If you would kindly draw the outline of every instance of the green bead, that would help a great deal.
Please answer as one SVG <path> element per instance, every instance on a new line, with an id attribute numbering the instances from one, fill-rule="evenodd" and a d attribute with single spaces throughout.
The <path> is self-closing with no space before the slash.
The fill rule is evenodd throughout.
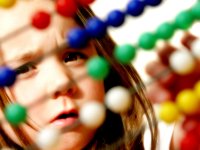
<path id="1" fill-rule="evenodd" d="M 136 48 L 129 44 L 125 44 L 125 45 L 115 47 L 114 52 L 114 56 L 116 59 L 118 61 L 123 64 L 127 64 L 130 63 L 131 60 L 135 57 L 136 53 Z"/>
<path id="2" fill-rule="evenodd" d="M 192 24 L 194 20 L 194 16 L 192 15 L 191 11 L 187 10 L 189 11 L 183 11 L 176 16 L 175 21 L 175 25 L 179 28 L 185 30 L 189 28 Z"/>
<path id="3" fill-rule="evenodd" d="M 97 56 L 95 57 L 94 57 L 88 60 L 87 63 L 87 72 L 89 76 L 90 76 L 94 79 L 98 80 L 102 80 L 106 78 L 109 72 L 109 64 L 106 59 L 102 57 Z"/>
<path id="4" fill-rule="evenodd" d="M 153 49 L 155 46 L 157 39 L 155 35 L 151 33 L 147 33 L 149 32 L 142 34 L 139 39 L 139 46 L 144 49 L 146 50 Z"/>
<path id="5" fill-rule="evenodd" d="M 192 13 L 196 20 L 197 18 L 199 21 L 200 17 L 200 2 L 196 2 L 198 3 L 192 7 L 191 10 Z"/>
<path id="6" fill-rule="evenodd" d="M 21 123 L 25 121 L 27 116 L 27 112 L 26 108 L 18 104 L 10 104 L 5 108 L 4 113 L 6 118 L 8 122 L 12 125 L 17 126 Z"/>
<path id="7" fill-rule="evenodd" d="M 164 39 L 166 40 L 171 38 L 172 37 L 174 33 L 176 28 L 175 27 L 173 24 L 169 23 L 167 23 L 167 22 L 162 24 L 157 28 L 156 33 L 157 38 Z"/>

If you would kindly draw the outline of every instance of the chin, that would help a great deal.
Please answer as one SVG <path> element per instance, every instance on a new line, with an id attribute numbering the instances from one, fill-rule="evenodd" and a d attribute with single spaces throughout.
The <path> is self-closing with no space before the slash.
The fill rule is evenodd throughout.
<path id="1" fill-rule="evenodd" d="M 58 147 L 56 147 L 56 150 L 80 150 L 84 148 L 92 139 L 94 135 L 94 132 L 87 132 L 87 129 L 81 132 L 77 131 L 73 131 L 67 132 L 62 134 L 60 141 L 58 145 Z"/>

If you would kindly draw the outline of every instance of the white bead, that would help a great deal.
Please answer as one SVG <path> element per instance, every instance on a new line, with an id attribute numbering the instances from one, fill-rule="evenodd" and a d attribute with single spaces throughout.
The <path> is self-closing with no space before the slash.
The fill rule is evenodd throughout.
<path id="1" fill-rule="evenodd" d="M 91 101 L 87 103 L 86 103 L 81 107 L 80 112 L 80 120 L 83 124 L 84 125 L 90 128 L 97 128 L 102 125 L 105 119 L 106 114 L 106 110 L 103 104 L 99 102 L 95 101 Z"/>
<path id="2" fill-rule="evenodd" d="M 57 144 L 58 146 L 59 139 L 61 135 L 61 134 L 60 130 L 52 126 L 49 126 L 41 130 L 37 137 L 36 142 L 37 146 L 41 149 L 45 150 L 50 149 L 52 149 L 56 147 Z"/>
<path id="3" fill-rule="evenodd" d="M 130 94 L 129 90 L 121 86 L 116 86 L 118 87 L 114 87 L 109 90 L 106 94 L 105 99 L 105 103 L 108 108 L 109 109 L 114 112 L 116 113 L 120 113 L 124 112 L 128 110 L 131 104 L 132 100 L 131 94 Z"/>
<path id="4" fill-rule="evenodd" d="M 198 39 L 194 41 L 191 43 L 191 49 L 192 53 L 196 58 L 200 60 L 200 39 Z"/>
<path id="5" fill-rule="evenodd" d="M 178 74 L 183 75 L 187 74 L 192 72 L 195 66 L 195 61 L 193 57 L 189 51 L 185 50 L 178 50 L 174 52 L 170 55 L 169 60 L 170 66 L 173 70 L 175 72 Z"/>

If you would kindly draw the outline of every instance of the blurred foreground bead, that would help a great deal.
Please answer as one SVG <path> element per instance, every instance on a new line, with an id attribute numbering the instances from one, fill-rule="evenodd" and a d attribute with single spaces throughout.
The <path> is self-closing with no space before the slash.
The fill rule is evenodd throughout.
<path id="1" fill-rule="evenodd" d="M 190 52 L 186 50 L 178 50 L 174 52 L 170 55 L 169 60 L 170 67 L 174 70 L 173 71 L 177 73 L 177 74 L 184 75 L 191 73 L 194 69 L 196 65 L 196 63 Z"/>
<path id="2" fill-rule="evenodd" d="M 194 91 L 200 100 L 200 79 L 194 86 Z"/>
<path id="3" fill-rule="evenodd" d="M 13 70 L 7 67 L 0 67 L 0 87 L 11 86 L 13 85 L 16 79 L 16 72 Z"/>
<path id="4" fill-rule="evenodd" d="M 198 19 L 199 21 L 200 17 L 200 2 L 198 1 L 191 9 L 191 11 L 193 15 L 195 18 L 196 19 Z"/>
<path id="5" fill-rule="evenodd" d="M 89 34 L 91 38 L 102 38 L 107 32 L 107 27 L 106 23 L 95 17 L 88 19 L 87 24 L 86 22 L 86 26 L 85 28 L 88 33 Z"/>
<path id="6" fill-rule="evenodd" d="M 77 0 L 78 4 L 82 6 L 87 6 L 93 3 L 95 0 Z"/>
<path id="7" fill-rule="evenodd" d="M 97 80 L 102 80 L 106 78 L 109 73 L 109 64 L 106 59 L 102 57 L 97 56 L 95 57 L 94 57 L 88 60 L 87 63 L 87 71 L 88 75 Z"/>
<path id="8" fill-rule="evenodd" d="M 119 27 L 120 26 L 124 23 L 125 19 L 125 14 L 122 12 L 118 10 L 114 10 L 112 11 L 108 14 L 107 19 L 106 21 L 107 25 L 115 27 Z"/>
<path id="9" fill-rule="evenodd" d="M 184 90 L 178 93 L 176 97 L 176 102 L 177 106 L 179 109 L 181 111 L 187 115 L 191 115 L 196 113 L 200 108 L 200 100 L 194 91 L 189 89 L 185 89 L 187 90 Z"/>
<path id="10" fill-rule="evenodd" d="M 27 112 L 26 108 L 18 104 L 9 104 L 9 106 L 8 104 L 4 110 L 4 113 L 7 120 L 11 125 L 17 126 L 22 123 L 26 121 L 27 116 Z"/>
<path id="11" fill-rule="evenodd" d="M 82 123 L 84 125 L 90 128 L 94 128 L 95 129 L 101 126 L 103 123 L 105 119 L 106 115 L 106 110 L 103 104 L 104 103 L 101 103 L 97 101 L 93 101 L 91 102 L 86 103 L 81 107 L 80 112 L 80 120 Z"/>
<path id="12" fill-rule="evenodd" d="M 178 120 L 179 116 L 180 116 L 179 111 L 175 103 L 170 101 L 165 101 L 167 102 L 162 103 L 160 107 L 160 110 L 159 115 L 160 119 L 167 123 L 172 123 Z"/>
<path id="13" fill-rule="evenodd" d="M 39 148 L 44 150 L 53 149 L 58 145 L 61 134 L 60 130 L 55 127 L 51 126 L 49 126 L 43 129 L 39 132 L 37 137 L 36 139 L 36 143 Z"/>
<path id="14" fill-rule="evenodd" d="M 199 150 L 200 146 L 199 145 L 199 140 L 197 136 L 194 135 L 196 134 L 186 133 L 182 140 L 181 141 L 180 146 L 180 150 Z"/>
<path id="15" fill-rule="evenodd" d="M 146 5 L 153 6 L 159 6 L 157 5 L 161 4 L 162 0 L 145 0 Z"/>
<path id="16" fill-rule="evenodd" d="M 135 16 L 136 17 L 141 15 L 144 11 L 145 6 L 145 2 L 144 1 L 136 0 L 131 0 L 128 4 L 126 10 L 127 8 L 126 13 L 132 16 Z"/>
<path id="17" fill-rule="evenodd" d="M 118 87 L 114 87 L 109 90 L 106 94 L 105 99 L 105 104 L 107 107 L 107 108 L 116 113 L 122 113 L 128 111 L 129 107 L 130 108 L 132 100 L 131 94 L 128 89 L 125 88 L 120 86 L 116 86 Z"/>
<path id="18" fill-rule="evenodd" d="M 157 39 L 155 35 L 151 33 L 147 32 L 147 33 L 142 34 L 139 39 L 139 43 L 138 41 L 140 47 L 146 50 L 153 49 L 155 46 Z"/>
<path id="19" fill-rule="evenodd" d="M 120 46 L 116 46 L 114 50 L 114 56 L 117 61 L 123 64 L 127 64 L 132 62 L 130 61 L 133 60 L 136 54 L 136 48 L 129 44 L 127 44 Z"/>
<path id="20" fill-rule="evenodd" d="M 194 16 L 192 15 L 191 11 L 188 10 L 186 11 L 181 12 L 176 16 L 175 21 L 175 25 L 179 28 L 183 30 L 185 30 L 189 28 L 192 24 L 194 20 Z"/>
<path id="21" fill-rule="evenodd" d="M 56 5 L 56 9 L 57 13 L 61 15 L 61 16 L 68 17 L 73 17 L 76 13 L 76 12 L 78 9 L 78 7 L 75 0 L 56 0 L 56 4 L 54 5 Z"/>
<path id="22" fill-rule="evenodd" d="M 16 0 L 0 0 L 0 7 L 6 8 L 10 8 L 14 6 L 16 4 Z"/>
<path id="23" fill-rule="evenodd" d="M 191 46 L 191 49 L 192 53 L 194 56 L 195 57 L 199 60 L 200 60 L 200 39 L 197 39 L 193 41 L 190 46 Z"/>
<path id="24" fill-rule="evenodd" d="M 48 27 L 51 21 L 51 15 L 49 13 L 42 11 L 37 12 L 33 17 L 32 20 L 32 26 L 33 26 L 38 29 L 44 29 Z"/>
<path id="25" fill-rule="evenodd" d="M 175 28 L 173 24 L 167 22 L 162 24 L 157 28 L 156 33 L 156 35 L 158 38 L 167 40 L 170 39 L 173 35 L 175 31 Z"/>
<path id="26" fill-rule="evenodd" d="M 85 29 L 79 28 L 72 28 L 74 29 L 70 30 L 67 36 L 66 42 L 68 43 L 71 48 L 83 48 L 88 44 L 89 38 L 89 37 Z"/>

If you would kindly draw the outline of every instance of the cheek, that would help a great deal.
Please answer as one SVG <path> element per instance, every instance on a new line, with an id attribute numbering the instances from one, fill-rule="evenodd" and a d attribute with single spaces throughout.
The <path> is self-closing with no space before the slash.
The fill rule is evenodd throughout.
<path id="1" fill-rule="evenodd" d="M 31 104 L 43 98 L 44 96 L 42 92 L 40 91 L 44 91 L 40 88 L 43 88 L 38 84 L 37 84 L 36 80 L 34 80 L 30 79 L 32 80 L 28 80 L 24 81 L 26 80 L 20 81 L 21 80 L 16 81 L 16 82 L 11 88 L 10 87 L 13 98 L 21 104 L 26 106 Z"/>
<path id="2" fill-rule="evenodd" d="M 103 101 L 104 99 L 105 93 L 104 89 L 104 85 L 103 81 L 96 81 L 92 79 L 89 77 L 86 78 L 82 81 L 78 82 L 80 83 L 79 86 L 80 87 L 83 94 L 84 99 L 90 100 L 94 100 Z"/>

